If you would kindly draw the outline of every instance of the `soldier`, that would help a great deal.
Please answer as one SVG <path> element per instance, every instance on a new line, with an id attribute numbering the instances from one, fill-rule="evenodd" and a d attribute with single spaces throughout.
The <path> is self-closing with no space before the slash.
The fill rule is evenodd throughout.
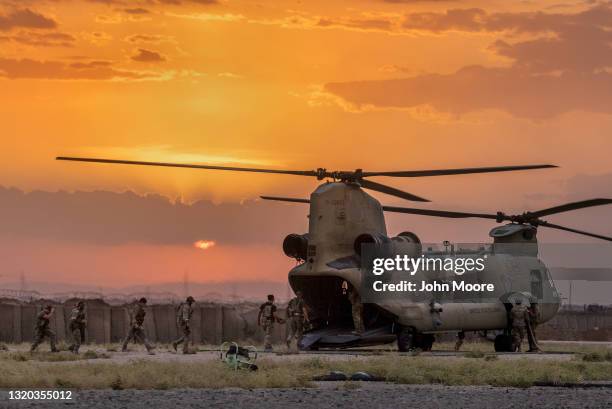
<path id="1" fill-rule="evenodd" d="M 291 342 L 295 337 L 298 348 L 301 340 L 304 328 L 304 323 L 309 321 L 306 305 L 303 299 L 301 291 L 297 291 L 295 297 L 289 301 L 287 308 L 287 331 L 288 335 L 286 340 L 287 348 L 291 350 Z"/>
<path id="2" fill-rule="evenodd" d="M 49 337 L 50 346 L 52 352 L 58 352 L 55 342 L 56 342 L 56 336 L 54 332 L 49 327 L 50 323 L 50 319 L 54 312 L 54 308 L 50 305 L 46 305 L 39 313 L 37 316 L 37 320 L 35 328 L 35 340 L 30 349 L 31 352 L 35 351 L 38 346 L 42 343 L 45 337 Z"/>
<path id="3" fill-rule="evenodd" d="M 78 354 L 82 339 L 84 339 L 84 333 L 86 326 L 87 321 L 86 316 L 84 310 L 85 305 L 83 301 L 79 301 L 72 310 L 70 317 L 69 326 L 72 337 L 72 343 L 69 347 L 69 350 L 73 352 L 74 354 Z"/>
<path id="4" fill-rule="evenodd" d="M 538 306 L 536 302 L 532 302 L 530 306 L 527 310 L 527 331 L 529 346 L 529 350 L 526 352 L 540 352 L 539 346 L 537 340 L 536 332 L 536 328 L 538 323 Z"/>
<path id="5" fill-rule="evenodd" d="M 464 342 L 465 336 L 465 332 L 463 331 L 461 331 L 457 333 L 457 338 L 454 349 L 457 353 L 459 351 Z"/>
<path id="6" fill-rule="evenodd" d="M 192 306 L 195 301 L 192 296 L 188 296 L 185 303 L 180 304 L 177 309 L 177 322 L 178 326 L 182 333 L 181 337 L 172 343 L 173 348 L 177 353 L 177 348 L 179 344 L 183 343 L 182 354 L 189 354 L 189 338 L 191 333 L 190 328 L 190 320 L 193 314 L 193 308 Z"/>
<path id="7" fill-rule="evenodd" d="M 348 287 L 348 298 L 351 303 L 352 311 L 352 315 L 354 326 L 354 331 L 356 334 L 360 334 L 364 332 L 363 315 L 363 305 L 359 294 L 353 286 Z"/>
<path id="8" fill-rule="evenodd" d="M 144 330 L 144 321 L 146 314 L 145 307 L 147 303 L 147 299 L 142 297 L 136 305 L 133 310 L 130 311 L 130 328 L 127 335 L 122 344 L 122 352 L 127 352 L 127 345 L 130 340 L 139 341 L 144 344 L 149 354 L 154 355 L 153 347 L 147 340 Z"/>
<path id="9" fill-rule="evenodd" d="M 522 305 L 522 301 L 519 297 L 515 302 L 515 303 L 511 310 L 512 324 L 513 351 L 517 352 L 521 352 L 521 345 L 525 335 L 526 325 L 527 319 L 527 312 L 526 308 Z"/>
<path id="10" fill-rule="evenodd" d="M 276 317 L 276 312 L 277 308 L 274 303 L 274 295 L 271 294 L 266 297 L 268 301 L 261 305 L 258 315 L 258 325 L 262 327 L 265 333 L 264 340 L 264 347 L 265 351 L 272 351 L 271 337 L 275 322 L 282 323 L 282 320 Z"/>

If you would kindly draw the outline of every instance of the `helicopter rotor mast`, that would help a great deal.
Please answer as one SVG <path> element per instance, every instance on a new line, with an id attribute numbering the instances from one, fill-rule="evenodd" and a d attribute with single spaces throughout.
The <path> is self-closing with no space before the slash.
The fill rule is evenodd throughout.
<path id="1" fill-rule="evenodd" d="M 398 213 L 410 214 L 435 217 L 452 218 L 478 218 L 495 220 L 498 224 L 507 221 L 519 224 L 529 224 L 535 227 L 541 226 L 570 232 L 600 239 L 608 241 L 612 241 L 612 237 L 605 236 L 562 226 L 540 219 L 541 216 L 546 216 L 586 208 L 604 205 L 612 204 L 612 199 L 600 198 L 569 203 L 542 210 L 531 212 L 525 212 L 519 215 L 507 215 L 501 211 L 495 214 L 475 213 L 428 209 L 398 207 L 396 206 L 382 206 L 383 211 Z M 305 199 L 270 196 L 260 196 L 263 200 L 280 201 L 298 203 L 310 203 L 309 199 Z"/>
<path id="2" fill-rule="evenodd" d="M 111 164 L 169 167 L 246 172 L 281 174 L 316 177 L 318 181 L 328 178 L 346 183 L 354 183 L 363 188 L 383 193 L 410 201 L 429 202 L 429 200 L 421 197 L 365 178 L 378 176 L 397 177 L 421 177 L 500 172 L 553 168 L 558 166 L 548 164 L 540 165 L 507 166 L 493 167 L 425 170 L 378 172 L 364 172 L 361 168 L 354 171 L 335 171 L 331 172 L 324 168 L 319 168 L 315 170 L 285 170 L 261 168 L 232 167 L 209 165 L 125 160 L 58 156 L 55 160 Z"/>

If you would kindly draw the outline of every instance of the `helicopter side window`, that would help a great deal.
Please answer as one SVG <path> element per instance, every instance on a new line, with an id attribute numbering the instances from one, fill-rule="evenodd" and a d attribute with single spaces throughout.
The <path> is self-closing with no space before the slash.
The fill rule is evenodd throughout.
<path id="1" fill-rule="evenodd" d="M 542 274 L 540 270 L 531 270 L 530 274 L 531 288 L 531 294 L 538 299 L 542 299 L 543 297 Z"/>

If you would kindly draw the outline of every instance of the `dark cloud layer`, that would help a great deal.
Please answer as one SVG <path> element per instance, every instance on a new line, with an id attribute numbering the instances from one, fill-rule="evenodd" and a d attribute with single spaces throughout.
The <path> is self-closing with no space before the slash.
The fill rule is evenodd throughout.
<path id="1" fill-rule="evenodd" d="M 140 62 L 163 62 L 167 59 L 157 52 L 140 48 L 142 49 L 138 49 L 137 53 L 131 57 L 132 60 Z"/>
<path id="2" fill-rule="evenodd" d="M 576 110 L 607 113 L 612 114 L 612 75 L 605 73 L 594 74 L 566 73 L 556 76 L 535 76 L 528 72 L 510 69 L 488 68 L 477 66 L 464 68 L 451 75 L 429 74 L 406 79 L 334 83 L 330 83 L 325 86 L 328 91 L 358 106 L 373 106 L 385 108 L 407 108 L 425 105 L 430 105 L 439 111 L 460 114 L 487 109 L 500 109 L 519 117 L 541 119 Z"/>
<path id="3" fill-rule="evenodd" d="M 57 27 L 57 24 L 54 20 L 32 10 L 26 8 L 24 9 L 17 9 L 9 11 L 7 14 L 0 14 L 0 30 L 10 30 L 14 28 L 52 29 Z"/>
<path id="4" fill-rule="evenodd" d="M 35 191 L 27 194 L 19 190 L 0 187 L 0 235 L 7 237 L 24 238 L 36 238 L 87 243 L 112 245 L 130 243 L 175 244 L 190 244 L 199 239 L 214 240 L 222 244 L 280 243 L 287 233 L 300 232 L 307 228 L 307 207 L 265 202 L 248 202 L 241 204 L 226 204 L 216 205 L 209 201 L 202 200 L 192 204 L 174 203 L 167 198 L 159 195 L 141 196 L 131 192 L 117 193 L 102 191 L 69 193 Z"/>
<path id="5" fill-rule="evenodd" d="M 69 34 L 58 32 L 36 32 L 24 31 L 13 34 L 4 36 L 0 35 L 0 41 L 11 41 L 23 44 L 40 47 L 72 47 L 77 38 Z"/>
<path id="6" fill-rule="evenodd" d="M 91 80 L 132 79 L 142 79 L 150 77 L 148 74 L 114 68 L 110 62 L 104 61 L 93 61 L 69 64 L 59 61 L 44 61 L 29 59 L 22 59 L 0 58 L 0 78 L 19 79 L 43 79 L 76 80 L 80 79 Z"/>
<path id="7" fill-rule="evenodd" d="M 437 32 L 453 30 L 474 32 L 487 31 L 513 31 L 527 33 L 560 32 L 578 27 L 610 27 L 612 23 L 612 7 L 610 3 L 604 3 L 592 7 L 584 11 L 576 13 L 547 13 L 539 11 L 535 12 L 507 12 L 489 13 L 483 9 L 478 8 L 460 9 L 450 9 L 445 12 L 419 12 L 407 14 L 403 27 L 409 29 L 414 29 Z"/>
<path id="8" fill-rule="evenodd" d="M 362 81 L 326 84 L 326 90 L 357 106 L 405 108 L 428 105 L 440 111 L 457 114 L 486 109 L 500 109 L 517 116 L 535 119 L 545 118 L 577 110 L 612 114 L 612 2 L 595 6 L 585 11 L 573 14 L 523 13 L 488 13 L 481 9 L 455 9 L 442 13 L 414 13 L 407 16 L 404 28 L 436 32 L 452 30 L 467 31 L 506 31 L 530 33 L 534 38 L 514 42 L 498 39 L 488 48 L 493 52 L 512 61 L 512 65 L 507 68 L 465 67 L 450 75 L 423 75 L 410 78 L 376 81 Z"/>

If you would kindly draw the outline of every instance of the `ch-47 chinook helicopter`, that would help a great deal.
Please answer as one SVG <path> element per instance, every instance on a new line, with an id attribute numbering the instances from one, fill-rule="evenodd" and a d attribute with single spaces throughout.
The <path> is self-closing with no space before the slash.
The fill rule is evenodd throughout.
<path id="1" fill-rule="evenodd" d="M 537 257 L 537 228 L 541 226 L 563 230 L 611 241 L 612 238 L 568 228 L 544 221 L 540 217 L 578 209 L 612 203 L 612 199 L 592 199 L 519 215 L 469 213 L 388 206 L 383 206 L 363 189 L 372 190 L 408 200 L 424 202 L 429 200 L 365 178 L 372 177 L 421 177 L 539 169 L 556 167 L 552 165 L 538 165 L 381 172 L 314 170 L 283 170 L 72 157 L 57 157 L 58 160 L 89 162 L 283 174 L 315 177 L 326 182 L 318 186 L 308 199 L 262 196 L 266 200 L 310 204 L 308 234 L 288 234 L 283 243 L 285 255 L 297 259 L 299 264 L 288 273 L 289 282 L 294 292 L 301 291 L 308 306 L 313 327 L 305 336 L 300 345 L 301 349 L 316 349 L 321 347 L 342 348 L 388 343 L 397 340 L 400 352 L 416 348 L 430 350 L 436 333 L 473 331 L 488 336 L 495 335 L 495 350 L 508 352 L 511 348 L 508 314 L 514 296 L 540 300 L 539 322 L 549 321 L 558 311 L 560 299 L 547 268 Z M 461 254 L 467 257 L 488 254 L 486 268 L 466 281 L 495 283 L 495 292 L 487 298 L 475 300 L 451 294 L 441 298 L 433 294 L 405 295 L 363 304 L 365 331 L 354 333 L 351 303 L 342 291 L 348 283 L 353 291 L 361 289 L 363 273 L 360 261 L 362 247 L 391 244 L 393 251 L 417 257 L 431 258 Z M 384 216 L 384 211 L 391 212 L 453 218 L 476 217 L 511 223 L 491 229 L 492 245 L 474 250 L 455 249 L 440 251 L 423 248 L 417 235 L 406 231 L 394 237 L 388 237 Z M 449 278 L 438 274 L 434 278 L 442 280 Z M 433 279 L 419 272 L 426 279 Z"/>

